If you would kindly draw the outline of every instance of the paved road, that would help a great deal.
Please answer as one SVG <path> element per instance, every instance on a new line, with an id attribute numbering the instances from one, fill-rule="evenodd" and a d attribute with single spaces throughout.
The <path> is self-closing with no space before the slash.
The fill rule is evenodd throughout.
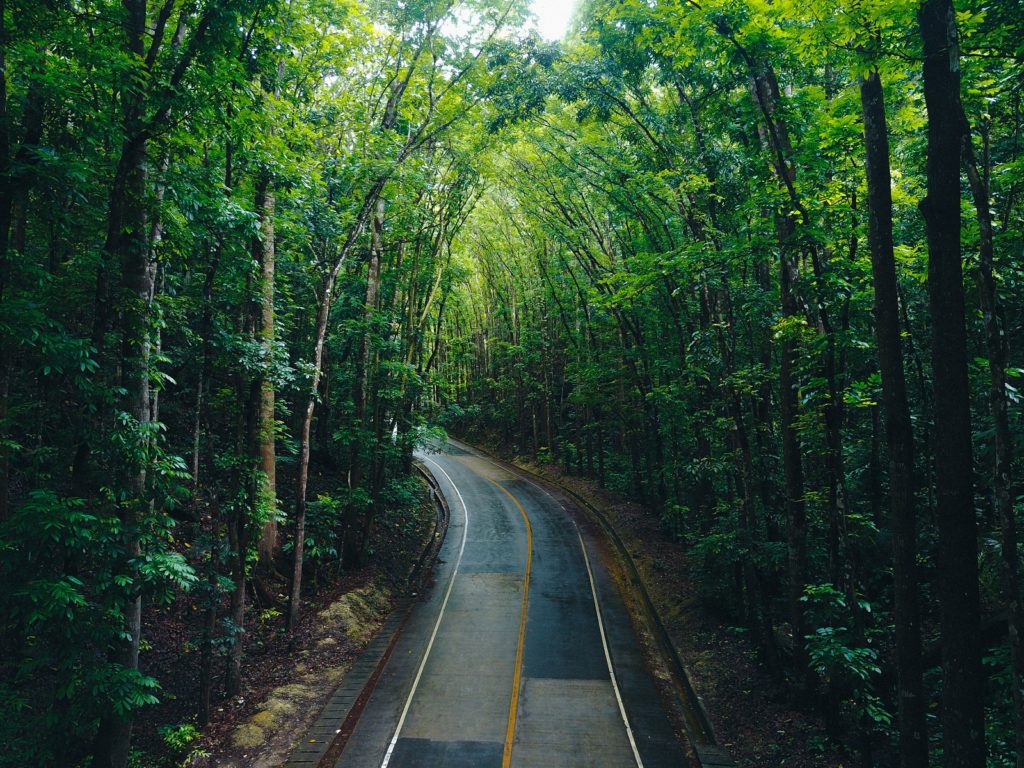
<path id="1" fill-rule="evenodd" d="M 430 596 L 412 614 L 363 713 L 336 765 L 342 768 L 481 768 L 662 767 L 687 765 L 685 755 L 662 704 L 617 590 L 602 565 L 596 544 L 580 532 L 570 513 L 546 491 L 460 444 L 450 444 L 444 452 L 420 456 L 440 483 L 451 509 L 451 521 Z"/>

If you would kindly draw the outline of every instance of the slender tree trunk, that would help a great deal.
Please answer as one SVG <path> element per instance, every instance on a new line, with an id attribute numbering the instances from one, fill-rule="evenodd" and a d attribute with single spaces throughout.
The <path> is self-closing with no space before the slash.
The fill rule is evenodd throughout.
<path id="1" fill-rule="evenodd" d="M 788 590 L 795 680 L 798 688 L 802 686 L 808 674 L 804 635 L 806 634 L 804 593 L 808 567 L 806 508 L 804 498 L 804 477 L 798 428 L 799 406 L 796 373 L 799 357 L 799 347 L 792 328 L 787 330 L 779 346 L 780 369 L 779 380 L 780 416 L 787 525 L 788 571 Z M 763 118 L 758 131 L 770 158 L 771 166 L 779 184 L 788 191 L 792 205 L 802 211 L 794 189 L 796 173 L 791 161 L 792 150 L 786 125 L 778 111 L 780 95 L 777 80 L 770 66 L 747 57 L 750 70 L 752 97 Z M 795 211 L 776 213 L 776 227 L 780 253 L 779 265 L 781 310 L 784 319 L 796 319 L 801 313 L 794 286 L 798 274 L 798 261 L 794 239 L 797 224 Z"/>
<path id="2" fill-rule="evenodd" d="M 214 647 L 219 599 L 218 556 L 215 546 L 211 546 L 210 559 L 207 565 L 207 603 L 204 609 L 203 627 L 201 641 L 200 665 L 197 720 L 201 727 L 208 724 L 212 711 L 212 700 Z M 218 521 L 215 513 L 211 522 L 210 541 L 215 542 L 221 534 L 217 529 Z"/>
<path id="3" fill-rule="evenodd" d="M 790 618 L 793 643 L 793 662 L 798 688 L 807 673 L 807 662 L 804 636 L 806 632 L 803 597 L 807 576 L 807 530 L 802 459 L 798 429 L 798 396 L 795 370 L 799 354 L 796 342 L 790 335 L 780 343 L 780 374 L 779 379 L 781 431 L 787 517 L 787 534 Z M 780 271 L 783 317 L 790 318 L 797 316 L 798 308 L 793 292 L 795 269 L 790 257 L 783 255 Z M 780 226 L 780 242 L 784 243 L 783 254 L 791 247 L 787 242 L 792 235 L 791 223 L 782 222 Z"/>
<path id="4" fill-rule="evenodd" d="M 149 376 L 150 354 L 149 323 L 149 303 L 152 290 L 153 276 L 145 240 L 145 150 L 143 144 L 139 149 L 125 189 L 130 197 L 126 204 L 125 229 L 122 238 L 122 284 L 124 297 L 122 370 L 128 384 L 130 413 L 143 431 L 151 416 Z M 124 531 L 124 553 L 129 562 L 138 562 L 142 552 L 139 525 L 146 503 L 146 465 L 140 461 L 131 467 L 127 482 L 130 498 L 120 506 Z M 110 714 L 109 742 L 96 756 L 96 765 L 122 768 L 127 764 L 132 726 L 131 715 Z M 141 595 L 137 594 L 128 598 L 124 611 L 126 626 L 126 644 L 117 657 L 119 662 L 128 669 L 137 670 L 141 632 Z M 143 454 L 143 446 L 139 445 L 136 450 Z"/>
<path id="5" fill-rule="evenodd" d="M 791 329 L 779 346 L 780 367 L 779 380 L 780 418 L 787 527 L 788 573 L 788 594 L 793 645 L 793 662 L 796 685 L 801 687 L 808 672 L 804 637 L 806 633 L 803 596 L 807 578 L 807 525 L 804 495 L 804 478 L 798 426 L 799 410 L 796 371 L 799 360 L 799 350 Z M 797 276 L 793 254 L 786 255 L 792 247 L 793 221 L 781 218 L 778 225 L 781 248 L 780 279 L 783 318 L 795 318 L 800 314 L 793 286 Z"/>
<path id="6" fill-rule="evenodd" d="M 35 179 L 34 169 L 38 162 L 34 148 L 42 140 L 44 105 L 42 88 L 36 80 L 31 81 L 24 102 L 22 121 L 23 128 L 20 146 L 15 153 L 13 146 L 13 131 L 8 109 L 7 64 L 6 55 L 9 43 L 6 22 L 6 1 L 0 0 L 0 179 L 5 180 L 0 185 L 0 303 L 11 296 L 11 252 L 19 259 L 24 251 L 24 231 L 28 193 Z M 13 370 L 16 360 L 8 338 L 0 337 L 0 439 L 8 437 L 8 401 Z M 0 446 L 0 522 L 8 517 L 10 450 Z"/>
<path id="7" fill-rule="evenodd" d="M 376 452 L 368 417 L 372 410 L 368 408 L 369 376 L 371 365 L 371 344 L 373 333 L 372 324 L 379 302 L 385 200 L 381 196 L 376 201 L 371 227 L 371 237 L 363 318 L 365 326 L 361 339 L 355 379 L 353 385 L 353 398 L 356 435 L 351 448 L 349 473 L 350 486 L 354 488 L 361 484 L 366 473 L 364 462 L 375 462 L 371 454 Z M 347 515 L 342 560 L 346 567 L 361 567 L 364 563 L 366 539 L 372 519 L 376 500 L 372 492 L 373 482 L 371 465 L 371 493 L 370 508 L 350 509 Z M 371 443 L 369 454 L 364 450 Z"/>
<path id="8" fill-rule="evenodd" d="M 210 336 L 212 332 L 212 291 L 220 255 L 220 245 L 218 244 L 213 262 L 208 269 L 204 279 L 203 298 L 203 308 L 199 328 L 201 343 L 201 361 L 198 372 L 194 407 L 191 467 L 193 495 L 198 494 L 200 482 L 200 462 L 203 415 L 212 359 Z"/>
<path id="9" fill-rule="evenodd" d="M 349 485 L 354 488 L 360 484 L 363 472 L 361 447 L 367 433 L 366 416 L 366 406 L 370 352 L 371 329 L 369 325 L 378 303 L 385 201 L 381 195 L 386 179 L 381 179 L 376 186 L 372 199 L 368 199 L 369 206 L 364 208 L 365 217 L 372 217 L 370 259 L 368 267 L 366 301 L 364 316 L 367 326 L 361 341 L 360 352 L 357 362 L 357 373 L 353 392 L 357 438 L 352 447 L 349 471 Z M 343 545 L 342 563 L 354 565 L 362 564 L 365 551 L 365 537 L 368 533 L 373 513 L 372 508 L 361 513 L 350 510 L 346 522 Z M 391 84 L 389 97 L 381 121 L 381 131 L 392 131 L 397 123 L 398 107 L 409 81 L 408 73 L 404 81 L 396 81 Z"/>
<path id="10" fill-rule="evenodd" d="M 228 697 L 240 695 L 242 685 L 242 661 L 245 644 L 246 578 L 245 565 L 249 541 L 246 509 L 239 505 L 227 521 L 230 556 L 230 570 L 232 585 L 229 610 L 232 638 L 228 650 L 225 674 L 225 692 Z M 240 479 L 245 485 L 246 490 L 241 492 L 251 497 L 257 486 L 244 475 Z"/>
<path id="11" fill-rule="evenodd" d="M 883 493 L 881 447 L 881 408 L 877 403 L 870 407 L 871 415 L 871 431 L 868 474 L 868 480 L 869 498 L 872 520 L 876 527 L 880 527 L 883 523 Z"/>
<path id="12" fill-rule="evenodd" d="M 8 269 L 8 254 L 14 190 L 8 181 L 11 170 L 11 128 L 8 110 L 7 63 L 8 38 L 6 20 L 6 0 L 0 0 L 0 177 L 6 181 L 0 188 L 0 297 L 2 297 Z"/>
<path id="13" fill-rule="evenodd" d="M 928 115 L 927 196 L 919 203 L 925 222 L 929 253 L 928 280 L 933 331 L 932 353 L 935 408 L 935 478 L 938 530 L 938 596 L 940 600 L 944 681 L 942 703 L 944 762 L 947 768 L 982 768 L 985 764 L 984 725 L 984 673 L 981 662 L 980 611 L 977 553 L 977 530 L 972 479 L 973 457 L 966 340 L 965 306 L 960 243 L 960 164 L 963 134 L 960 97 L 960 74 L 955 12 L 951 0 L 925 0 L 918 11 L 919 28 L 924 47 L 924 92 Z"/>
<path id="14" fill-rule="evenodd" d="M 237 696 L 242 690 L 242 661 L 245 645 L 246 585 L 246 565 L 251 536 L 251 511 L 259 502 L 259 498 L 264 489 L 264 479 L 260 471 L 262 449 L 260 425 L 265 380 L 262 370 L 255 373 L 239 372 L 238 399 L 242 407 L 238 422 L 236 452 L 241 463 L 236 472 L 235 488 L 236 498 L 242 503 L 235 503 L 227 521 L 231 578 L 233 584 L 229 612 L 233 637 L 228 649 L 225 688 L 227 696 Z M 254 286 L 251 274 L 247 286 L 250 299 L 243 314 L 243 325 L 241 331 L 250 341 L 256 340 L 261 323 L 263 290 L 258 279 Z"/>
<path id="15" fill-rule="evenodd" d="M 275 193 L 268 173 L 264 172 L 258 180 L 255 195 L 255 204 L 260 220 L 260 236 L 254 240 L 254 251 L 261 269 L 259 335 L 266 367 L 273 364 L 275 337 L 275 316 L 274 307 L 275 285 Z M 260 495 L 265 503 L 277 507 L 276 488 L 275 421 L 275 390 L 272 376 L 265 371 L 261 377 L 260 388 L 259 422 L 257 433 L 259 464 L 263 477 Z M 276 515 L 263 523 L 258 546 L 258 559 L 260 571 L 265 575 L 273 572 L 280 549 Z"/>
<path id="16" fill-rule="evenodd" d="M 363 312 L 363 320 L 366 327 L 360 339 L 355 378 L 353 385 L 353 399 L 355 423 L 360 434 L 353 442 L 350 463 L 350 485 L 354 487 L 360 484 L 363 473 L 362 460 L 362 445 L 365 440 L 367 410 L 368 376 L 370 365 L 372 332 L 370 326 L 376 311 L 380 285 L 381 257 L 385 202 L 382 197 L 376 201 L 372 223 L 365 300 Z"/>
<path id="17" fill-rule="evenodd" d="M 214 236 L 216 244 L 204 278 L 202 312 L 199 327 L 199 336 L 201 340 L 201 363 L 197 380 L 192 447 L 192 480 L 193 494 L 197 494 L 199 489 L 201 445 L 201 432 L 206 395 L 212 362 L 211 338 L 213 322 L 213 309 L 212 298 L 215 281 L 223 249 L 222 237 L 217 232 Z M 227 139 L 225 146 L 224 187 L 225 197 L 230 197 L 233 183 L 233 155 L 231 142 Z"/>
<path id="18" fill-rule="evenodd" d="M 928 768 L 928 748 L 922 675 L 914 464 L 914 438 L 907 396 L 902 353 L 896 267 L 894 255 L 889 144 L 882 83 L 877 72 L 872 72 L 860 85 L 865 137 L 869 245 L 872 263 L 875 331 L 882 382 L 882 395 L 890 457 L 890 508 L 893 537 L 895 630 L 897 662 L 900 758 L 901 768 Z"/>
<path id="19" fill-rule="evenodd" d="M 769 510 L 778 508 L 781 504 L 775 479 L 777 475 L 776 468 L 768 466 L 768 456 L 776 454 L 772 447 L 775 442 L 774 425 L 772 413 L 773 395 L 774 389 L 769 375 L 765 375 L 756 393 L 751 398 L 755 422 L 752 428 L 756 445 L 758 490 L 762 509 Z M 759 362 L 762 369 L 766 374 L 772 370 L 773 347 L 771 336 L 767 327 L 759 334 L 758 343 Z M 763 291 L 771 291 L 770 265 L 762 260 L 756 267 L 757 280 L 759 289 Z M 766 539 L 773 541 L 781 540 L 781 535 L 773 516 L 766 514 Z"/>
<path id="20" fill-rule="evenodd" d="M 742 581 L 746 588 L 748 617 L 759 642 L 766 667 L 774 678 L 781 678 L 783 671 L 773 625 L 771 610 L 755 555 L 760 545 L 753 456 L 745 418 L 741 394 L 734 390 L 727 394 L 727 410 L 733 422 L 733 442 L 738 450 L 739 470 L 738 474 L 741 503 L 739 522 L 741 541 L 749 553 L 741 565 Z M 735 327 L 728 281 L 724 278 L 716 299 L 709 297 L 708 308 L 713 311 L 715 332 L 726 378 L 731 378 L 735 372 L 734 349 L 723 329 Z"/>
<path id="21" fill-rule="evenodd" d="M 4 348 L 4 344 L 0 341 L 0 437 L 6 437 L 7 433 L 8 402 L 12 372 L 13 362 Z M 7 519 L 9 512 L 9 471 L 10 463 L 7 448 L 0 447 L 0 525 Z M 2 292 L 0 293 L 0 302 L 3 298 Z"/>
<path id="22" fill-rule="evenodd" d="M 126 97 L 124 120 L 129 138 L 124 145 L 108 213 L 108 235 L 105 261 L 120 260 L 123 334 L 121 367 L 128 390 L 128 411 L 143 431 L 150 418 L 150 365 L 149 313 L 153 284 L 153 270 L 149 260 L 146 196 L 147 167 L 147 144 L 138 136 L 137 123 L 141 97 L 130 90 Z M 124 528 L 124 555 L 129 562 L 137 563 L 142 553 L 139 524 L 146 507 L 146 464 L 137 459 L 127 470 L 126 483 L 130 495 L 119 510 Z M 133 716 L 109 711 L 103 717 L 94 758 L 96 768 L 124 768 L 128 762 Z M 128 670 L 138 670 L 142 604 L 140 593 L 127 597 L 123 608 L 126 638 L 115 659 Z M 125 28 L 129 52 L 142 55 L 146 23 L 146 0 L 126 0 Z M 141 445 L 135 448 L 140 456 L 146 453 Z M 105 306 L 101 315 L 108 317 Z M 133 578 L 138 576 L 133 565 Z"/>
<path id="23" fill-rule="evenodd" d="M 0 178 L 8 179 L 10 170 L 9 128 L 7 110 L 6 66 L 6 52 L 5 1 L 0 0 Z M 4 183 L 0 192 L 0 303 L 8 297 L 10 232 L 13 195 L 8 183 Z M 8 436 L 7 418 L 9 393 L 13 362 L 6 337 L 0 337 L 0 441 Z M 9 483 L 9 449 L 0 444 L 0 524 L 8 518 Z"/>
<path id="24" fill-rule="evenodd" d="M 849 546 L 847 516 L 849 512 L 842 433 L 844 418 L 843 392 L 839 377 L 843 365 L 839 364 L 835 332 L 828 308 L 822 301 L 819 306 L 808 313 L 810 318 L 816 321 L 818 329 L 826 344 L 822 369 L 828 392 L 828 397 L 822 409 L 826 449 L 824 459 L 828 486 L 827 501 L 829 524 L 828 548 L 830 577 L 834 585 L 844 592 L 858 627 L 860 622 L 856 599 L 857 569 Z M 813 251 L 810 255 L 816 282 L 819 287 L 824 285 L 826 277 L 819 254 Z"/>

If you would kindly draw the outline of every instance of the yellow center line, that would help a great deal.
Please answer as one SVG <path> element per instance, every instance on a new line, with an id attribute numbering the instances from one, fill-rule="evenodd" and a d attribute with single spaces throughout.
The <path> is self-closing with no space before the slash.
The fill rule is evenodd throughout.
<path id="1" fill-rule="evenodd" d="M 504 486 L 495 481 L 490 481 L 508 495 L 519 510 L 526 524 L 527 536 L 527 557 L 524 581 L 523 598 L 513 681 L 513 687 L 509 710 L 508 721 L 503 753 L 502 768 L 509 768 L 511 764 L 512 748 L 515 732 L 522 673 L 522 666 L 527 616 L 529 590 L 532 561 L 532 528 L 530 520 L 524 508 L 517 498 Z"/>

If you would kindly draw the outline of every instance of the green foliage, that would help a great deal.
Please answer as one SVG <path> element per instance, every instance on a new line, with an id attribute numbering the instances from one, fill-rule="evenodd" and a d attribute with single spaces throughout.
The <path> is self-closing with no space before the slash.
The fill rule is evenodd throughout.
<path id="1" fill-rule="evenodd" d="M 87 505 L 85 499 L 58 496 L 50 490 L 38 489 L 0 528 L 0 549 L 5 552 L 0 570 L 0 579 L 7 587 L 0 598 L 6 637 L 30 636 L 31 650 L 10 667 L 12 689 L 6 694 L 21 702 L 4 721 L 6 740 L 20 744 L 70 724 L 72 737 L 88 734 L 97 715 L 109 707 L 120 715 L 129 715 L 158 701 L 159 682 L 105 654 L 123 644 L 126 631 L 123 608 L 133 594 L 142 594 L 148 601 L 166 601 L 178 590 L 188 590 L 195 582 L 195 573 L 178 553 L 169 549 L 169 527 L 162 515 L 143 521 L 142 555 L 134 561 L 124 559 L 122 547 L 125 524 L 109 507 Z M 56 711 L 39 710 L 15 695 L 31 679 L 34 689 L 48 689 L 63 717 L 55 719 Z"/>
<path id="2" fill-rule="evenodd" d="M 859 601 L 857 606 L 849 606 L 847 598 L 830 583 L 806 586 L 803 599 L 809 606 L 809 620 L 815 628 L 813 633 L 805 636 L 810 668 L 818 680 L 824 687 L 826 696 L 840 698 L 839 709 L 852 716 L 857 728 L 888 733 L 894 718 L 878 694 L 877 686 L 882 673 L 878 651 L 873 645 L 871 632 L 864 638 L 858 638 L 859 633 L 849 628 L 862 621 L 853 615 L 852 610 L 868 616 L 872 608 L 866 601 Z"/>
<path id="3" fill-rule="evenodd" d="M 365 508 L 369 501 L 368 495 L 358 489 L 350 498 L 338 499 L 325 495 L 319 495 L 315 501 L 310 503 L 307 514 L 306 542 L 306 558 L 316 564 L 337 564 L 340 559 L 340 538 L 344 530 L 343 520 L 346 508 L 350 506 Z"/>
<path id="4" fill-rule="evenodd" d="M 1014 755 L 1016 730 L 1012 705 L 1012 679 L 1010 674 L 1011 662 L 1008 643 L 1000 643 L 991 649 L 984 657 L 984 665 L 990 680 L 996 691 L 986 711 L 986 741 L 989 746 L 989 765 L 1007 768 L 1014 765 Z"/>
<path id="5" fill-rule="evenodd" d="M 0 737 L 14 765 L 81 764 L 103 717 L 134 715 L 160 698 L 158 682 L 122 660 L 160 640 L 126 633 L 138 597 L 147 612 L 189 593 L 214 628 L 196 627 L 189 648 L 239 654 L 250 624 L 276 625 L 275 607 L 231 621 L 223 615 L 235 582 L 257 575 L 259 537 L 274 524 L 293 553 L 292 476 L 301 456 L 312 456 L 305 563 L 316 581 L 347 567 L 405 556 L 371 547 L 374 531 L 411 541 L 426 517 L 408 470 L 413 453 L 446 444 L 448 434 L 483 438 L 589 477 L 648 506 L 675 538 L 691 544 L 700 590 L 762 647 L 792 619 L 781 596 L 805 593 L 810 671 L 864 736 L 885 736 L 894 697 L 879 683 L 892 661 L 874 633 L 892 608 L 887 435 L 875 337 L 859 81 L 878 72 L 887 98 L 900 322 L 910 406 L 917 442 L 925 626 L 936 613 L 930 454 L 933 418 L 927 250 L 917 202 L 926 194 L 926 122 L 912 1 L 585 0 L 569 38 L 550 44 L 525 30 L 527 2 L 201 1 L 165 19 L 147 2 L 143 37 L 133 41 L 123 5 L 9 1 L 4 9 L 0 170 L 0 605 Z M 959 2 L 964 108 L 994 211 L 994 278 L 1005 324 L 1011 445 L 1024 439 L 1019 409 L 1024 165 L 1020 150 L 1021 14 L 1016 6 Z M 983 608 L 994 614 L 1008 600 L 997 515 L 988 509 L 997 484 L 985 315 L 976 297 L 981 236 L 965 187 L 963 235 L 982 547 Z M 990 759 L 1007 762 L 1013 745 L 1006 654 L 990 654 Z M 786 497 L 780 380 L 784 350 L 792 349 L 801 494 Z M 196 732 L 188 724 L 165 729 L 170 765 L 187 760 Z M 801 535 L 807 550 L 804 575 L 789 572 Z M 759 77 L 773 94 L 770 109 L 751 98 Z M 265 246 L 274 246 L 274 284 L 264 285 Z M 263 463 L 267 446 L 276 450 L 277 492 Z M 317 354 L 320 310 L 328 311 L 322 358 Z M 796 503 L 808 514 L 803 530 L 791 531 Z M 313 396 L 309 442 L 298 428 Z"/>
<path id="6" fill-rule="evenodd" d="M 312 379 L 315 322 L 321 302 L 331 307 L 323 398 L 316 406 L 326 426 L 313 437 L 314 461 L 353 472 L 353 488 L 339 494 L 329 488 L 310 507 L 308 562 L 315 569 L 342 561 L 341 538 L 355 519 L 368 532 L 381 509 L 413 504 L 409 489 L 393 482 L 418 446 L 442 439 L 424 395 L 431 387 L 447 298 L 466 269 L 451 258 L 450 240 L 478 191 L 474 158 L 485 135 L 479 103 L 513 64 L 487 66 L 484 43 L 528 51 L 529 67 L 551 68 L 555 52 L 538 41 L 499 32 L 524 21 L 525 4 L 477 0 L 454 7 L 447 3 L 230 1 L 164 9 L 147 2 L 141 38 L 125 23 L 133 4 L 102 3 L 81 14 L 51 3 L 7 3 L 3 21 L 2 236 L 0 240 L 0 552 L 0 607 L 4 608 L 0 698 L 12 708 L 1 735 L 19 764 L 80 764 L 102 720 L 124 713 L 129 720 L 160 695 L 155 681 L 120 661 L 164 638 L 134 638 L 125 631 L 141 597 L 143 614 L 193 591 L 199 615 L 214 615 L 213 629 L 198 628 L 188 647 L 238 654 L 250 616 L 223 618 L 233 579 L 256 574 L 258 538 L 276 522 L 287 541 L 289 490 L 272 495 L 257 444 L 273 443 L 283 478 L 303 446 L 292 425 L 305 406 Z M 371 239 L 363 204 L 380 196 L 388 203 L 377 306 L 365 307 L 368 277 L 364 259 L 338 254 L 348 237 L 352 253 L 364 254 Z M 274 246 L 274 286 L 264 285 L 264 245 Z M 357 388 L 369 403 L 358 417 L 348 406 Z M 258 413 L 263 391 L 276 394 L 273 412 Z M 325 296 L 325 278 L 336 271 L 333 295 Z M 168 752 L 181 752 L 188 744 L 168 741 Z M 273 334 L 262 310 L 275 315 Z"/>
<path id="7" fill-rule="evenodd" d="M 187 768 L 198 760 L 210 757 L 209 751 L 192 746 L 201 736 L 199 729 L 191 723 L 158 726 L 157 731 L 165 748 L 158 755 L 150 755 L 140 751 L 134 751 L 129 757 L 128 768 Z"/>

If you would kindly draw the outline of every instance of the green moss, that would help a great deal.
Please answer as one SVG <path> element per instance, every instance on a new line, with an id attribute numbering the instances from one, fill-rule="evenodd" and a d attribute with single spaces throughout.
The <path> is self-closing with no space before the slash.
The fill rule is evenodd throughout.
<path id="1" fill-rule="evenodd" d="M 331 623 L 340 625 L 345 634 L 354 642 L 361 645 L 367 643 L 380 621 L 389 612 L 392 594 L 389 589 L 375 584 L 371 584 L 348 593 L 319 614 L 319 619 L 325 623 Z"/>
<path id="2" fill-rule="evenodd" d="M 247 722 L 239 726 L 234 732 L 232 736 L 232 742 L 236 747 L 247 748 L 257 747 L 263 745 L 265 738 L 265 730 L 258 725 L 252 722 Z"/>
<path id="3" fill-rule="evenodd" d="M 276 718 L 284 718 L 294 713 L 298 707 L 295 701 L 275 696 L 275 690 L 263 706 L 263 712 L 270 714 Z"/>
<path id="4" fill-rule="evenodd" d="M 286 685 L 275 688 L 271 693 L 271 699 L 307 699 L 317 695 L 318 689 L 306 684 L 298 683 L 291 683 Z"/>
<path id="5" fill-rule="evenodd" d="M 274 713 L 268 710 L 262 710 L 251 717 L 249 723 L 258 727 L 264 730 L 271 728 L 277 720 Z"/>

